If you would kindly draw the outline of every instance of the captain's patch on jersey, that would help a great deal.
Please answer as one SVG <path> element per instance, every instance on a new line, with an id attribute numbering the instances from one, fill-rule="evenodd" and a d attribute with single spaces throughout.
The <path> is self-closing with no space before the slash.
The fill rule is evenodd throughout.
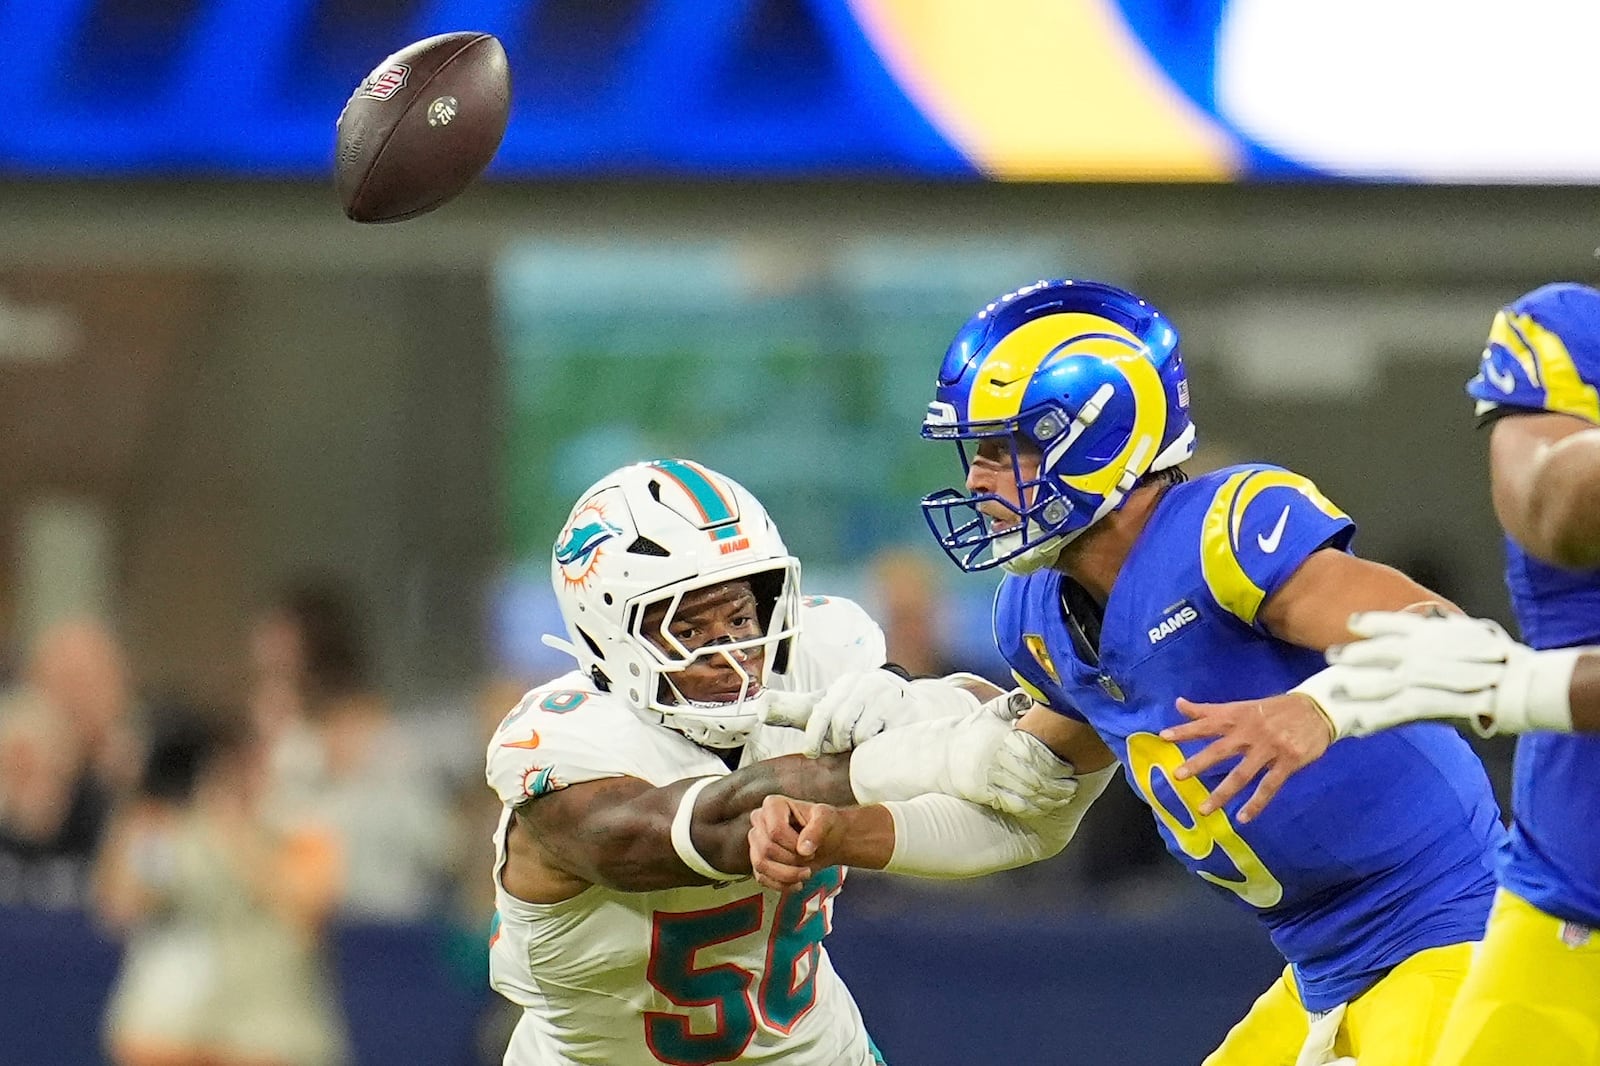
<path id="1" fill-rule="evenodd" d="M 1050 654 L 1044 638 L 1041 634 L 1025 633 L 1023 637 L 1024 644 L 1035 660 L 1051 680 L 1057 685 L 1061 684 L 1061 680 Z"/>

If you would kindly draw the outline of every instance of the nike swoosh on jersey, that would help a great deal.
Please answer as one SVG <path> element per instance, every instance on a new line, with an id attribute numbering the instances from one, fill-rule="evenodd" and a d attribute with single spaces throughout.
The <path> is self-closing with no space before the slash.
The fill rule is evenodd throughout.
<path id="1" fill-rule="evenodd" d="M 1486 362 L 1483 368 L 1483 373 L 1487 380 L 1503 393 L 1510 394 L 1516 389 L 1516 377 L 1509 371 L 1498 371 L 1492 363 Z"/>
<path id="2" fill-rule="evenodd" d="M 1285 505 L 1272 531 L 1267 535 L 1257 534 L 1258 545 L 1262 552 L 1269 554 L 1275 553 L 1279 546 L 1285 529 L 1291 506 Z"/>

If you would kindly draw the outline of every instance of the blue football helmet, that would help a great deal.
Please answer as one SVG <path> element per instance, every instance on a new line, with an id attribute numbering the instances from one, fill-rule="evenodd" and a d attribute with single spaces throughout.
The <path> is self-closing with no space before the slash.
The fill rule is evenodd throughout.
<path id="1" fill-rule="evenodd" d="M 979 442 L 1000 438 L 1009 452 L 1021 502 L 1015 504 L 995 494 L 945 489 L 925 497 L 921 507 L 940 545 L 962 570 L 977 571 L 1004 564 L 1011 572 L 1027 573 L 1052 563 L 1066 543 L 1121 506 L 1128 492 L 1143 475 L 1180 464 L 1193 454 L 1196 431 L 1189 414 L 1189 392 L 1176 330 L 1160 312 L 1132 292 L 1094 281 L 1043 280 L 1003 296 L 983 308 L 963 326 L 946 352 L 921 434 L 928 440 L 956 440 L 965 472 Z M 998 530 L 979 508 L 986 503 L 998 504 L 1017 517 Z M 1025 476 L 1019 443 L 1042 454 L 1037 476 Z"/>

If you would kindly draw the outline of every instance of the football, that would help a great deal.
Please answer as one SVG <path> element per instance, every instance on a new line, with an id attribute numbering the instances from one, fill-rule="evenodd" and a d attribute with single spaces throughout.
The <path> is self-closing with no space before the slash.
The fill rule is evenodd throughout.
<path id="1" fill-rule="evenodd" d="M 357 86 L 337 120 L 335 185 L 346 216 L 362 223 L 396 222 L 430 212 L 459 194 L 490 163 L 505 133 L 509 111 L 510 79 L 505 51 L 494 35 L 478 32 L 455 32 L 427 38 L 390 55 Z"/>

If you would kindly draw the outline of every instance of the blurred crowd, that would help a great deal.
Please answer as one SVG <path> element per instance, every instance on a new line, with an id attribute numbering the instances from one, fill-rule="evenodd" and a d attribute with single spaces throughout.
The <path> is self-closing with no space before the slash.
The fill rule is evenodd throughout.
<path id="1" fill-rule="evenodd" d="M 324 948 L 330 925 L 450 918 L 480 941 L 493 906 L 486 863 L 496 804 L 482 784 L 479 741 L 465 746 L 477 759 L 441 760 L 409 716 L 397 715 L 376 682 L 359 606 L 338 583 L 309 579 L 288 584 L 256 618 L 240 656 L 243 690 L 232 707 L 211 707 L 139 691 L 127 649 L 104 619 L 74 619 L 49 626 L 30 643 L 0 699 L 0 906 L 86 911 L 123 945 L 121 970 L 105 1012 L 106 1053 L 119 1066 L 318 1066 L 348 1062 L 348 1046 Z M 485 717 L 501 714 L 515 697 L 503 693 L 485 702 Z M 493 723 L 469 712 L 465 730 L 486 736 Z"/>

